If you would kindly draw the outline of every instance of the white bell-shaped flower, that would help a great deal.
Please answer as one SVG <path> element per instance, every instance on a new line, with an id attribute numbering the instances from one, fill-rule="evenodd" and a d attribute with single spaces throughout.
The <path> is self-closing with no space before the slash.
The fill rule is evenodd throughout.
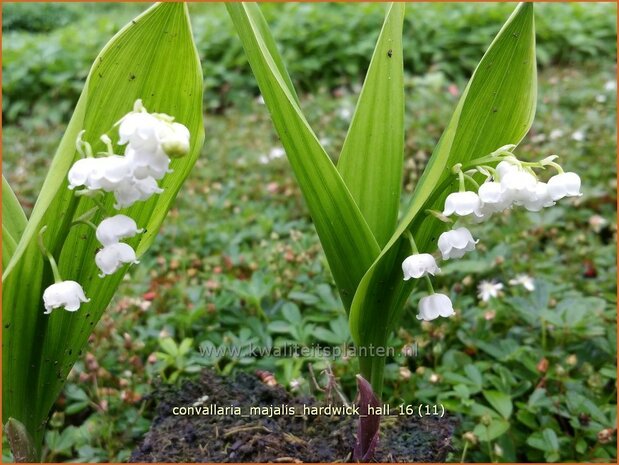
<path id="1" fill-rule="evenodd" d="M 541 211 L 543 208 L 548 207 L 555 205 L 555 203 L 552 199 L 549 192 L 548 185 L 542 182 L 538 182 L 536 186 L 535 194 L 521 203 L 528 211 L 537 212 Z"/>
<path id="2" fill-rule="evenodd" d="M 152 195 L 160 193 L 164 191 L 158 185 L 156 180 L 150 176 L 143 179 L 131 179 L 117 187 L 113 192 L 117 203 L 113 206 L 117 209 L 125 208 L 129 207 L 138 201 L 148 200 Z"/>
<path id="3" fill-rule="evenodd" d="M 475 218 L 476 222 L 481 222 L 491 217 L 495 213 L 500 212 L 510 207 L 511 203 L 509 198 L 507 198 L 500 183 L 492 181 L 489 181 L 482 184 L 478 190 L 478 194 L 482 203 L 480 208 L 475 211 Z"/>
<path id="4" fill-rule="evenodd" d="M 508 172 L 502 177 L 500 182 L 504 192 L 505 199 L 513 203 L 520 204 L 535 197 L 536 187 L 538 181 L 534 175 L 524 170 L 519 169 L 517 170 Z"/>
<path id="5" fill-rule="evenodd" d="M 86 298 L 84 291 L 81 285 L 74 281 L 68 280 L 53 284 L 46 288 L 43 294 L 43 298 L 45 309 L 45 314 L 50 314 L 52 310 L 61 307 L 68 311 L 73 312 L 77 311 L 80 307 L 81 303 L 87 302 L 91 299 Z"/>
<path id="6" fill-rule="evenodd" d="M 405 282 L 411 278 L 417 279 L 429 274 L 434 275 L 440 272 L 440 268 L 438 267 L 434 258 L 432 255 L 425 253 L 415 254 L 408 257 L 403 261 L 402 266 Z"/>
<path id="7" fill-rule="evenodd" d="M 190 133 L 187 127 L 180 123 L 175 122 L 163 126 L 159 134 L 162 149 L 167 155 L 174 158 L 181 157 L 188 153 L 190 144 Z"/>
<path id="8" fill-rule="evenodd" d="M 583 194 L 580 192 L 581 184 L 581 179 L 575 172 L 566 172 L 555 175 L 548 180 L 548 191 L 551 198 L 555 201 L 565 197 L 581 196 Z"/>
<path id="9" fill-rule="evenodd" d="M 520 169 L 519 166 L 506 160 L 502 160 L 504 161 L 499 162 L 495 169 L 497 172 L 499 177 L 499 181 L 501 179 L 510 172 L 517 171 Z"/>
<path id="10" fill-rule="evenodd" d="M 69 184 L 68 188 L 72 190 L 76 187 L 85 186 L 88 188 L 92 188 L 93 184 L 93 176 L 97 174 L 102 168 L 100 161 L 100 159 L 90 157 L 77 160 L 71 167 L 68 173 L 68 178 Z"/>
<path id="11" fill-rule="evenodd" d="M 113 243 L 102 248 L 95 256 L 95 263 L 101 271 L 100 276 L 111 275 L 123 266 L 123 265 L 131 263 L 138 263 L 135 252 L 132 247 L 124 243 Z"/>
<path id="12" fill-rule="evenodd" d="M 461 258 L 467 252 L 473 251 L 477 242 L 473 238 L 469 230 L 465 227 L 461 227 L 456 229 L 444 232 L 439 237 L 438 242 L 438 246 L 444 260 L 455 258 Z"/>
<path id="13" fill-rule="evenodd" d="M 136 149 L 130 144 L 125 151 L 125 156 L 132 166 L 132 175 L 138 179 L 143 179 L 149 177 L 156 179 L 162 179 L 169 170 L 170 159 L 162 149 L 158 147 L 154 150 L 146 149 Z"/>
<path id="14" fill-rule="evenodd" d="M 465 192 L 455 192 L 448 195 L 445 201 L 445 207 L 442 215 L 449 216 L 455 213 L 457 216 L 465 216 L 474 213 L 477 209 L 481 207 L 481 201 L 478 195 L 475 192 L 467 191 Z"/>
<path id="15" fill-rule="evenodd" d="M 76 187 L 83 186 L 90 190 L 103 190 L 107 192 L 111 192 L 116 189 L 119 185 L 131 179 L 133 169 L 129 160 L 122 156 L 114 155 L 110 156 L 97 158 L 86 158 L 76 161 L 69 171 L 68 176 L 70 190 Z"/>
<path id="16" fill-rule="evenodd" d="M 419 312 L 417 316 L 417 320 L 432 321 L 440 316 L 444 317 L 448 317 L 455 314 L 452 303 L 448 296 L 439 293 L 435 293 L 419 299 Z"/>
<path id="17" fill-rule="evenodd" d="M 496 212 L 501 211 L 509 207 L 510 202 L 509 201 L 504 194 L 503 188 L 499 182 L 490 181 L 482 184 L 478 190 L 478 194 L 483 205 L 491 207 Z"/>
<path id="18" fill-rule="evenodd" d="M 119 145 L 123 145 L 129 143 L 135 150 L 155 151 L 159 148 L 160 142 L 159 133 L 164 122 L 155 116 L 145 111 L 138 111 L 136 112 L 131 112 L 121 119 L 119 126 Z"/>
<path id="19" fill-rule="evenodd" d="M 119 242 L 120 240 L 132 237 L 139 233 L 143 232 L 143 229 L 138 229 L 135 220 L 125 215 L 120 214 L 104 219 L 98 226 L 96 230 L 96 237 L 103 246 L 107 246 Z"/>
<path id="20" fill-rule="evenodd" d="M 99 158 L 101 169 L 94 173 L 92 179 L 94 189 L 101 189 L 107 192 L 112 192 L 133 178 L 133 167 L 131 162 L 124 156 L 113 155 Z"/>

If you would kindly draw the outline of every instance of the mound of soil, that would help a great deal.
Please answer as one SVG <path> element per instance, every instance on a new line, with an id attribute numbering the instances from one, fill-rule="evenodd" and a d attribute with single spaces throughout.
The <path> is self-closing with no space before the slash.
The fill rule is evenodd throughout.
<path id="1" fill-rule="evenodd" d="M 312 398 L 294 398 L 280 386 L 268 386 L 255 376 L 240 373 L 233 379 L 224 379 L 209 371 L 204 371 L 199 381 L 186 382 L 180 389 L 161 387 L 152 395 L 157 402 L 157 415 L 143 441 L 132 454 L 130 462 L 278 462 L 350 462 L 358 420 L 356 416 L 345 415 L 341 416 L 302 414 L 304 406 L 324 406 Z M 381 435 L 375 458 L 378 462 L 443 462 L 451 448 L 451 439 L 456 422 L 453 417 L 422 417 L 390 415 L 382 418 Z M 274 407 L 286 410 L 283 415 L 247 415 L 250 406 Z M 241 414 L 216 414 L 213 406 L 220 408 L 233 406 L 241 408 Z M 194 407 L 192 415 L 179 415 L 175 407 Z M 290 414 L 291 405 L 297 414 Z"/>

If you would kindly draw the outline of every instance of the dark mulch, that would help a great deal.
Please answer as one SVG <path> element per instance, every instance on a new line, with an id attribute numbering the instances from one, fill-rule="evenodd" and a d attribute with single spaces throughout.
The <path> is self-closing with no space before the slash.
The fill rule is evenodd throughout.
<path id="1" fill-rule="evenodd" d="M 209 371 L 204 371 L 199 381 L 186 382 L 181 388 L 160 387 L 152 396 L 157 402 L 156 417 L 142 443 L 132 454 L 130 462 L 350 462 L 358 418 L 351 416 L 334 416 L 318 415 L 294 416 L 288 415 L 267 417 L 262 415 L 201 415 L 181 416 L 172 414 L 172 407 L 190 406 L 206 395 L 202 408 L 214 404 L 220 407 L 240 406 L 245 414 L 250 406 L 296 406 L 297 412 L 302 412 L 302 405 L 322 405 L 312 398 L 295 398 L 279 386 L 268 386 L 255 376 L 240 373 L 233 379 L 222 378 Z M 456 422 L 454 418 L 392 416 L 382 418 L 381 436 L 375 459 L 379 462 L 443 462 L 451 448 L 451 439 Z"/>

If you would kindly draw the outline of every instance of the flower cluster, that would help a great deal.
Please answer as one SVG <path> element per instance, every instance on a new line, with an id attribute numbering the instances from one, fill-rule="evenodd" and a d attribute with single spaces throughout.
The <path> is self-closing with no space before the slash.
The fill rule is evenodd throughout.
<path id="1" fill-rule="evenodd" d="M 137 100 L 133 111 L 124 116 L 118 123 L 119 145 L 126 145 L 124 156 L 113 154 L 110 138 L 104 135 L 102 139 L 108 146 L 108 155 L 101 157 L 93 157 L 88 147 L 86 157 L 77 161 L 68 172 L 69 189 L 83 186 L 88 191 L 100 191 L 113 193 L 116 200 L 115 209 L 131 207 L 135 202 L 147 200 L 153 195 L 163 192 L 157 181 L 163 178 L 169 171 L 170 157 L 180 157 L 188 152 L 190 132 L 184 125 L 174 122 L 173 118 L 164 114 L 150 114 L 143 106 L 141 100 Z M 85 143 L 78 139 L 78 148 Z"/>
<path id="2" fill-rule="evenodd" d="M 106 134 L 100 138 L 107 147 L 107 152 L 95 157 L 89 144 L 82 140 L 83 130 L 78 137 L 76 145 L 78 151 L 83 157 L 74 163 L 68 173 L 69 190 L 79 188 L 79 195 L 91 196 L 96 202 L 96 196 L 106 193 L 113 193 L 115 200 L 114 209 L 128 208 L 138 201 L 144 201 L 163 191 L 158 183 L 170 170 L 171 158 L 183 157 L 189 150 L 190 136 L 189 130 L 169 115 L 150 113 L 143 106 L 141 100 L 137 100 L 132 111 L 126 115 L 117 123 L 119 136 L 118 145 L 125 147 L 123 156 L 114 153 L 111 140 Z M 144 231 L 128 216 L 119 214 L 106 218 L 97 227 L 88 220 L 96 208 L 76 221 L 90 226 L 96 230 L 96 236 L 102 247 L 95 256 L 95 262 L 100 271 L 100 277 L 113 274 L 126 264 L 138 263 L 134 249 L 122 241 Z M 61 281 L 53 257 L 45 251 L 55 271 L 56 283 L 46 289 L 43 298 L 47 314 L 53 309 L 63 307 L 69 311 L 76 311 L 82 302 L 88 302 L 81 286 L 73 281 Z M 103 207 L 98 202 L 98 209 Z"/>
<path id="3" fill-rule="evenodd" d="M 580 196 L 581 180 L 576 173 L 563 171 L 562 167 L 553 161 L 558 157 L 552 156 L 538 162 L 524 162 L 517 159 L 511 151 L 516 146 L 511 145 L 500 148 L 488 156 L 471 162 L 472 170 L 464 172 L 461 165 L 456 165 L 453 170 L 460 180 L 459 191 L 446 196 L 443 213 L 434 212 L 436 216 L 448 222 L 450 216 L 471 218 L 476 223 L 489 219 L 492 215 L 520 205 L 529 211 L 536 212 L 554 205 L 562 198 Z M 440 271 L 433 256 L 427 253 L 419 254 L 411 234 L 408 235 L 414 253 L 401 263 L 405 279 L 426 277 L 431 293 L 420 300 L 418 319 L 425 320 L 432 320 L 440 316 L 454 315 L 452 302 L 446 295 L 434 293 L 429 277 Z M 443 260 L 461 258 L 468 252 L 473 251 L 477 242 L 466 227 L 458 227 L 440 234 L 437 244 Z M 544 169 L 548 167 L 555 168 L 558 173 L 545 182 L 539 180 L 534 169 Z M 490 283 L 480 290 L 480 297 L 485 300 L 500 290 L 494 283 Z M 483 173 L 487 179 L 480 186 L 471 175 L 476 173 Z M 475 190 L 465 190 L 466 180 L 474 186 Z M 493 168 L 484 163 L 498 162 Z"/>

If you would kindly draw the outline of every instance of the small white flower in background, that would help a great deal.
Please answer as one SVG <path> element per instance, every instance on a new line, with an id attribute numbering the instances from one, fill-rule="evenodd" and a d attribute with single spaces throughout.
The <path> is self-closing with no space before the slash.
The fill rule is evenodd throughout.
<path id="1" fill-rule="evenodd" d="M 478 296 L 482 301 L 487 302 L 492 298 L 498 297 L 499 293 L 504 287 L 502 283 L 498 282 L 487 281 L 481 281 L 478 286 Z"/>
<path id="2" fill-rule="evenodd" d="M 448 296 L 439 293 L 435 293 L 422 297 L 419 302 L 419 313 L 417 316 L 417 320 L 432 321 L 440 316 L 447 317 L 454 315 L 453 305 Z"/>
<path id="3" fill-rule="evenodd" d="M 564 136 L 564 131 L 560 129 L 553 129 L 550 133 L 549 135 L 550 139 L 555 140 L 560 138 Z"/>
<path id="4" fill-rule="evenodd" d="M 263 105 L 265 104 L 264 97 L 262 95 L 258 95 L 260 96 L 256 97 L 256 103 L 261 104 L 259 105 Z"/>
<path id="5" fill-rule="evenodd" d="M 340 118 L 346 121 L 350 120 L 352 116 L 352 111 L 349 107 L 345 106 L 339 109 L 338 114 Z"/>
<path id="6" fill-rule="evenodd" d="M 271 149 L 267 155 L 263 155 L 259 157 L 259 162 L 262 164 L 266 164 L 270 163 L 270 161 L 281 158 L 281 157 L 285 156 L 285 150 L 281 147 L 275 147 Z"/>
<path id="7" fill-rule="evenodd" d="M 535 290 L 535 284 L 534 280 L 531 276 L 524 274 L 519 274 L 513 279 L 509 280 L 509 284 L 512 286 L 522 285 L 527 291 L 531 292 Z"/>
<path id="8" fill-rule="evenodd" d="M 45 309 L 45 314 L 50 314 L 52 310 L 61 307 L 68 311 L 72 312 L 77 311 L 80 307 L 81 303 L 89 302 L 85 295 L 84 291 L 80 284 L 74 281 L 69 280 L 55 283 L 44 290 L 43 298 Z"/>
<path id="9" fill-rule="evenodd" d="M 101 271 L 100 277 L 112 274 L 122 267 L 123 265 L 131 263 L 138 263 L 135 252 L 132 247 L 124 243 L 115 243 L 104 247 L 95 255 L 95 262 Z"/>
<path id="10" fill-rule="evenodd" d="M 421 254 L 415 254 L 408 257 L 403 261 L 402 266 L 405 282 L 411 278 L 417 279 L 429 274 L 434 275 L 440 272 L 440 268 L 438 267 L 434 258 L 431 254 L 423 253 Z"/>
<path id="11" fill-rule="evenodd" d="M 555 175 L 548 180 L 548 191 L 551 198 L 555 201 L 565 197 L 582 196 L 580 191 L 581 183 L 580 177 L 576 173 L 570 172 L 566 172 Z"/>
<path id="12" fill-rule="evenodd" d="M 606 82 L 604 87 L 606 91 L 612 91 L 616 90 L 616 81 L 612 81 L 612 80 Z"/>
<path id="13" fill-rule="evenodd" d="M 439 237 L 438 242 L 438 246 L 444 260 L 455 258 L 461 258 L 467 252 L 473 251 L 477 242 L 473 238 L 469 230 L 465 227 L 461 227 L 456 229 L 444 232 Z"/>
<path id="14" fill-rule="evenodd" d="M 296 378 L 298 379 L 292 379 L 289 384 L 291 391 L 297 391 L 301 386 L 304 380 Z"/>
<path id="15" fill-rule="evenodd" d="M 578 142 L 581 142 L 585 140 L 585 135 L 584 131 L 580 130 L 576 130 L 572 135 L 572 139 Z"/>
<path id="16" fill-rule="evenodd" d="M 269 153 L 269 158 L 272 159 L 276 159 L 285 156 L 285 151 L 283 148 L 279 147 L 274 147 Z"/>
<path id="17" fill-rule="evenodd" d="M 457 216 L 466 216 L 471 214 L 481 207 L 481 201 L 479 197 L 475 192 L 467 191 L 463 192 L 455 192 L 448 195 L 445 201 L 445 207 L 442 215 L 449 216 L 455 213 Z"/>
<path id="18" fill-rule="evenodd" d="M 607 98 L 606 95 L 600 94 L 599 93 L 596 97 L 596 101 L 599 103 L 603 103 L 606 102 Z"/>
<path id="19" fill-rule="evenodd" d="M 547 183 L 539 182 L 536 185 L 535 194 L 522 202 L 523 206 L 529 211 L 536 212 L 540 211 L 544 208 L 549 207 L 555 205 L 555 203 L 550 195 Z"/>
<path id="20" fill-rule="evenodd" d="M 110 245 L 118 242 L 123 239 L 132 237 L 139 233 L 143 232 L 143 229 L 138 229 L 135 220 L 125 215 L 120 214 L 104 219 L 98 226 L 96 232 L 96 236 L 100 243 L 104 246 Z"/>
<path id="21" fill-rule="evenodd" d="M 594 232 L 599 233 L 602 229 L 604 226 L 608 224 L 608 221 L 603 217 L 599 215 L 592 215 L 589 219 L 588 221 L 591 228 Z"/>

